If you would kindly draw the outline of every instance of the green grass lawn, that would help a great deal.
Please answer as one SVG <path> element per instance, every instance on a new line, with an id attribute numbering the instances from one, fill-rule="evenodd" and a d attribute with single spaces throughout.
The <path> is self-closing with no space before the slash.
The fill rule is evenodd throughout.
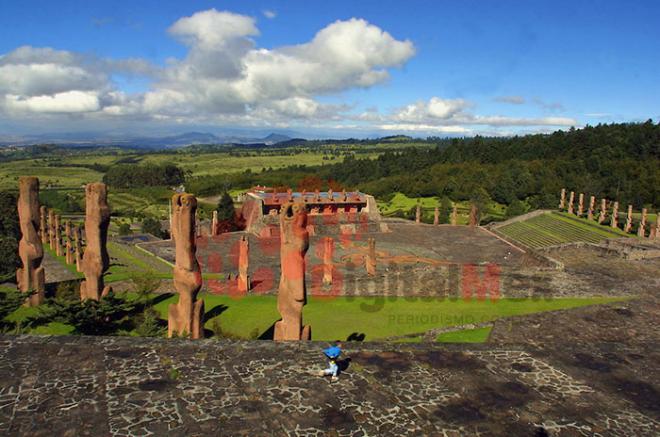
<path id="1" fill-rule="evenodd" d="M 621 298 L 560 298 L 547 300 L 541 299 L 501 299 L 497 301 L 469 301 L 432 298 L 424 299 L 348 297 L 340 297 L 332 299 L 311 298 L 304 310 L 304 323 L 312 325 L 312 336 L 314 340 L 329 341 L 339 339 L 344 340 L 352 334 L 364 334 L 366 341 L 382 340 L 389 337 L 422 333 L 430 329 L 472 323 L 488 322 L 503 317 L 606 303 L 622 300 Z M 263 333 L 279 318 L 276 296 L 248 296 L 237 298 L 203 293 L 199 296 L 205 300 L 206 319 L 205 327 L 211 329 L 217 320 L 225 334 L 248 339 L 253 332 Z M 439 335 L 438 341 L 449 342 L 472 342 L 485 341 L 488 335 L 487 329 L 468 330 Z M 51 322 L 30 332 L 37 334 L 61 335 L 71 333 L 73 327 L 60 323 Z M 157 303 L 155 307 L 163 319 L 167 319 L 168 305 L 177 302 L 178 296 L 171 296 Z M 37 310 L 34 308 L 22 307 L 9 316 L 7 320 L 20 321 Z M 418 342 L 422 338 L 418 336 L 396 341 Z"/>
<path id="2" fill-rule="evenodd" d="M 411 198 L 402 193 L 397 192 L 392 199 L 386 202 L 377 199 L 379 209 L 383 215 L 388 216 L 401 212 L 407 212 L 416 207 L 418 200 L 423 210 L 423 215 L 428 222 L 432 221 L 434 213 L 434 208 L 439 205 L 440 199 L 436 197 L 429 197 Z M 491 201 L 482 215 L 482 222 L 491 219 L 502 220 L 506 211 L 506 206 Z M 457 224 L 463 225 L 468 223 L 471 206 L 469 202 L 465 201 L 461 202 L 456 202 L 457 208 Z"/>
<path id="3" fill-rule="evenodd" d="M 529 247 L 538 248 L 572 242 L 584 242 L 597 243 L 608 238 L 632 237 L 632 235 L 605 225 L 599 225 L 595 222 L 564 213 L 552 212 L 514 223 L 498 228 L 499 232 Z"/>
<path id="4" fill-rule="evenodd" d="M 620 300 L 615 298 L 561 298 L 548 300 L 520 299 L 501 299 L 496 302 L 471 300 L 425 299 L 346 297 L 330 299 L 310 298 L 304 310 L 304 322 L 312 326 L 313 340 L 328 340 L 345 339 L 352 333 L 365 334 L 365 340 L 378 340 L 393 336 L 420 333 L 433 328 L 490 321 L 502 317 L 571 308 Z M 218 317 L 223 330 L 245 338 L 256 328 L 262 333 L 280 318 L 276 306 L 277 296 L 249 296 L 238 298 L 218 295 L 202 294 L 207 312 L 215 315 L 206 322 L 205 326 L 210 329 L 214 318 Z M 178 299 L 174 296 L 157 304 L 157 309 L 165 319 L 168 305 Z"/>

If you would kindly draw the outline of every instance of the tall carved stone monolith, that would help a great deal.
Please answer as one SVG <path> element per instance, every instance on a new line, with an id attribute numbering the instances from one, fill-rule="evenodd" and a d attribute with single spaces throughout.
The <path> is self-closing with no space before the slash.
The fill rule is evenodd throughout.
<path id="1" fill-rule="evenodd" d="M 472 204 L 471 207 L 469 218 L 469 226 L 471 227 L 475 227 L 479 225 L 479 211 L 478 207 L 474 204 Z"/>
<path id="2" fill-rule="evenodd" d="M 457 224 L 457 207 L 454 203 L 452 210 L 452 212 L 450 218 L 450 224 L 454 226 L 458 225 Z"/>
<path id="3" fill-rule="evenodd" d="M 40 206 L 40 226 L 39 230 L 41 242 L 42 242 L 42 246 L 49 243 L 49 233 L 47 219 L 48 212 L 46 206 Z"/>
<path id="4" fill-rule="evenodd" d="M 626 222 L 624 226 L 624 232 L 629 233 L 632 227 L 633 213 L 633 207 L 632 205 L 628 205 L 627 215 Z"/>
<path id="5" fill-rule="evenodd" d="M 607 201 L 604 197 L 601 201 L 601 204 L 600 211 L 598 219 L 598 223 L 601 224 L 606 220 L 607 214 Z"/>
<path id="6" fill-rule="evenodd" d="M 655 227 L 653 228 L 655 232 L 653 234 L 652 238 L 656 240 L 659 239 L 660 239 L 660 217 L 655 216 L 657 217 L 656 218 Z M 649 238 L 651 238 L 651 235 L 649 235 Z"/>
<path id="7" fill-rule="evenodd" d="M 54 251 L 56 246 L 55 241 L 55 213 L 53 209 L 49 209 L 48 212 L 48 227 L 49 241 L 49 245 L 50 249 Z"/>
<path id="8" fill-rule="evenodd" d="M 36 306 L 43 302 L 45 290 L 45 271 L 42 265 L 43 253 L 43 246 L 39 236 L 40 220 L 39 195 L 39 180 L 35 177 L 20 177 L 19 182 L 19 194 L 17 206 L 21 237 L 18 247 L 18 252 L 22 267 L 17 269 L 16 276 L 19 291 L 26 293 L 33 292 L 26 300 L 26 306 Z"/>
<path id="9" fill-rule="evenodd" d="M 280 217 L 280 242 L 281 274 L 278 295 L 278 311 L 283 319 L 275 323 L 274 340 L 309 340 L 311 336 L 311 329 L 309 325 L 303 326 L 302 313 L 303 307 L 306 303 L 305 262 L 304 258 L 309 246 L 309 235 L 307 229 L 307 214 L 305 205 L 297 203 L 288 203 L 282 206 Z"/>
<path id="10" fill-rule="evenodd" d="M 439 208 L 437 205 L 434 210 L 434 219 L 433 223 L 434 225 L 438 225 L 439 223 Z"/>
<path id="11" fill-rule="evenodd" d="M 331 237 L 324 237 L 323 240 L 323 285 L 331 285 L 333 281 L 333 272 L 334 266 L 333 262 L 334 244 L 334 239 Z"/>
<path id="12" fill-rule="evenodd" d="M 65 245 L 65 260 L 66 264 L 73 264 L 74 260 L 73 255 L 73 247 L 72 228 L 70 220 L 65 221 L 65 236 L 66 240 Z"/>
<path id="13" fill-rule="evenodd" d="M 590 199 L 588 213 L 588 217 L 587 217 L 590 221 L 594 219 L 595 200 L 595 196 L 590 196 Z"/>
<path id="14" fill-rule="evenodd" d="M 563 210 L 565 208 L 566 196 L 566 192 L 565 188 L 562 188 L 561 191 L 560 201 L 559 206 L 559 210 Z"/>
<path id="15" fill-rule="evenodd" d="M 657 224 L 659 223 L 656 218 L 656 223 L 651 223 L 650 226 L 650 230 L 648 238 L 652 240 L 658 239 L 658 231 L 660 230 L 660 226 Z"/>
<path id="16" fill-rule="evenodd" d="M 640 222 L 637 235 L 640 237 L 645 237 L 646 233 L 647 213 L 647 209 L 643 208 Z"/>
<path id="17" fill-rule="evenodd" d="M 617 201 L 615 201 L 613 207 L 612 215 L 611 220 L 610 226 L 613 228 L 617 228 L 618 226 L 618 207 L 619 205 Z"/>
<path id="18" fill-rule="evenodd" d="M 368 252 L 365 260 L 365 264 L 366 270 L 368 275 L 372 276 L 376 275 L 376 243 L 375 238 L 368 238 Z"/>
<path id="19" fill-rule="evenodd" d="M 83 256 L 81 268 L 85 278 L 80 287 L 81 300 L 92 299 L 97 301 L 111 291 L 110 286 L 105 286 L 103 276 L 109 266 L 109 257 L 106 245 L 108 228 L 110 220 L 110 210 L 107 203 L 107 192 L 106 185 L 102 183 L 91 183 L 86 185 L 85 189 L 86 201 L 85 228 L 86 248 Z"/>
<path id="20" fill-rule="evenodd" d="M 573 207 L 574 201 L 574 194 L 575 194 L 572 190 L 570 193 L 569 199 L 567 212 L 570 214 L 574 214 L 574 205 Z"/>
<path id="21" fill-rule="evenodd" d="M 584 194 L 582 193 L 579 194 L 578 203 L 578 209 L 577 214 L 578 216 L 582 216 L 584 211 Z"/>
<path id="22" fill-rule="evenodd" d="M 421 223 L 421 205 L 418 203 L 417 202 L 415 218 L 415 222 L 418 224 Z"/>
<path id="23" fill-rule="evenodd" d="M 82 235 L 80 226 L 74 226 L 74 256 L 76 267 L 77 272 L 82 272 L 82 259 L 83 255 L 82 246 Z"/>
<path id="24" fill-rule="evenodd" d="M 249 263 L 249 242 L 246 235 L 243 235 L 239 240 L 238 263 L 238 269 L 237 286 L 238 292 L 243 293 L 247 293 L 250 289 L 250 281 L 248 273 Z"/>
<path id="25" fill-rule="evenodd" d="M 204 301 L 195 299 L 202 285 L 202 279 L 201 270 L 196 257 L 195 216 L 197 205 L 196 199 L 193 195 L 185 193 L 177 193 L 172 198 L 172 225 L 171 234 L 175 244 L 175 265 L 173 271 L 174 286 L 179 295 L 178 303 L 169 305 L 168 312 L 168 337 L 176 336 L 189 336 L 194 339 L 203 338 Z"/>
<path id="26" fill-rule="evenodd" d="M 215 236 L 219 235 L 218 230 L 219 232 L 218 223 L 218 214 L 217 210 L 212 211 L 212 216 L 210 234 L 211 236 Z"/>

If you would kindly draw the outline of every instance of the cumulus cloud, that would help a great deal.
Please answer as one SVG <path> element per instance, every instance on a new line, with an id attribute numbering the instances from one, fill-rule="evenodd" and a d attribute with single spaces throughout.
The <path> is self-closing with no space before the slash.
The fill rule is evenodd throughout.
<path id="1" fill-rule="evenodd" d="M 436 97 L 411 103 L 384 114 L 372 107 L 357 115 L 351 105 L 321 103 L 322 96 L 336 94 L 353 88 L 369 88 L 387 81 L 392 69 L 401 67 L 416 54 L 412 41 L 398 39 L 382 29 L 362 19 L 338 20 L 319 30 L 311 40 L 298 44 L 267 49 L 258 47 L 259 30 L 253 17 L 212 9 L 178 19 L 166 31 L 188 48 L 185 57 L 170 59 L 164 67 L 155 66 L 143 59 L 104 59 L 63 50 L 25 46 L 0 56 L 0 113 L 18 117 L 34 114 L 69 114 L 101 120 L 105 118 L 162 120 L 180 123 L 211 123 L 253 126 L 285 126 L 294 122 L 340 127 L 349 121 L 368 129 L 470 134 L 472 125 L 493 126 L 567 126 L 577 124 L 575 120 L 563 117 L 513 118 L 500 115 L 479 115 L 474 113 L 475 105 L 467 100 Z M 115 81 L 117 74 L 149 78 L 149 89 L 139 93 L 125 93 Z M 495 100 L 521 105 L 525 100 L 518 96 L 503 96 Z M 274 15 L 264 10 L 264 16 Z"/>

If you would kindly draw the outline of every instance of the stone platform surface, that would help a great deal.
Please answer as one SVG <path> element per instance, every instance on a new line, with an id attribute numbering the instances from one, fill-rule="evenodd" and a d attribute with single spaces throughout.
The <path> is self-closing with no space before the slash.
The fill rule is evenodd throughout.
<path id="1" fill-rule="evenodd" d="M 15 436 L 204 436 L 208 435 L 247 436 L 313 435 L 356 436 L 376 435 L 491 436 L 537 436 L 552 435 L 651 436 L 660 434 L 660 399 L 656 390 L 658 354 L 657 343 L 639 343 L 632 347 L 593 341 L 589 344 L 566 342 L 559 348 L 562 352 L 510 343 L 473 345 L 346 343 L 339 382 L 312 375 L 325 364 L 320 350 L 327 345 L 315 342 L 297 343 L 168 340 L 121 337 L 68 337 L 0 336 L 0 435 Z"/>

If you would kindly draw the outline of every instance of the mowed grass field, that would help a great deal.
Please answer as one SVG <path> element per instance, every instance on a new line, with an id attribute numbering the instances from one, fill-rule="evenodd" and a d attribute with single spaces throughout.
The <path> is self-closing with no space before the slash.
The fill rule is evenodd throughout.
<path id="1" fill-rule="evenodd" d="M 479 322 L 488 322 L 505 317 L 547 311 L 552 311 L 620 301 L 620 298 L 499 299 L 495 301 L 430 298 L 422 299 L 359 297 L 337 297 L 332 299 L 310 298 L 303 311 L 304 323 L 312 326 L 312 339 L 322 341 L 345 340 L 353 334 L 364 335 L 364 341 L 381 341 L 390 337 L 422 333 L 430 329 Z M 203 293 L 199 295 L 204 300 L 206 313 L 205 327 L 210 330 L 220 325 L 224 336 L 248 339 L 256 333 L 263 334 L 279 319 L 276 296 L 255 296 L 233 297 Z M 437 342 L 483 342 L 487 339 L 490 328 L 474 329 L 438 335 Z M 72 333 L 72 326 L 57 322 L 36 328 L 32 333 L 57 335 Z M 166 321 L 169 305 L 177 302 L 178 296 L 172 296 L 157 303 L 155 307 L 162 319 Z M 34 308 L 21 308 L 7 318 L 17 321 L 31 314 Z M 412 337 L 401 341 L 419 342 L 421 337 Z"/>
<path id="2" fill-rule="evenodd" d="M 563 213 L 552 212 L 514 223 L 498 228 L 498 232 L 531 248 L 541 248 L 571 242 L 582 242 L 597 243 L 608 238 L 632 237 L 632 235 L 597 223 Z"/>
<path id="3" fill-rule="evenodd" d="M 428 220 L 432 220 L 434 213 L 434 208 L 440 205 L 441 199 L 434 197 L 429 197 L 411 198 L 402 193 L 397 192 L 392 199 L 386 202 L 382 201 L 378 201 L 378 205 L 379 209 L 384 216 L 391 216 L 401 212 L 405 213 L 416 207 L 418 200 L 421 206 L 423 216 Z M 506 211 L 506 206 L 491 201 L 482 215 L 482 220 L 490 218 L 499 220 L 503 219 Z M 468 224 L 471 206 L 469 202 L 457 202 L 457 224 L 461 225 Z"/>

